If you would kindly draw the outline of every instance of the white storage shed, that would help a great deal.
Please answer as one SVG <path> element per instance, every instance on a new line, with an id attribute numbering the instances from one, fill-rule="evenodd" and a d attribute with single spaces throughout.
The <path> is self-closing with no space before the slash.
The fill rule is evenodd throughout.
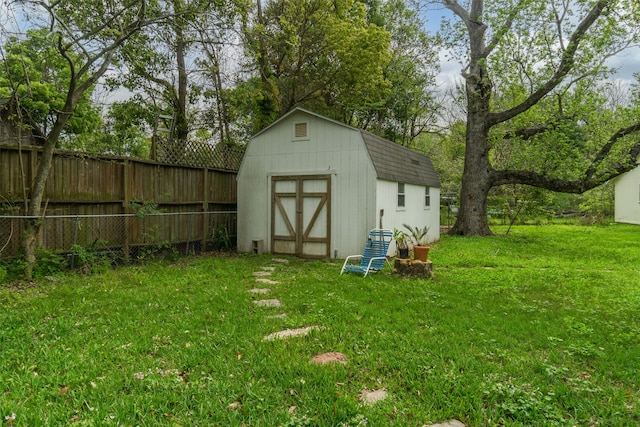
<path id="1" fill-rule="evenodd" d="M 249 142 L 238 175 L 238 251 L 243 252 L 286 254 L 304 257 L 329 258 L 344 258 L 349 255 L 362 253 L 370 228 L 402 229 L 404 222 L 413 226 L 430 226 L 428 237 L 430 241 L 439 240 L 440 182 L 428 156 L 413 151 L 375 135 L 297 107 L 254 136 Z"/>

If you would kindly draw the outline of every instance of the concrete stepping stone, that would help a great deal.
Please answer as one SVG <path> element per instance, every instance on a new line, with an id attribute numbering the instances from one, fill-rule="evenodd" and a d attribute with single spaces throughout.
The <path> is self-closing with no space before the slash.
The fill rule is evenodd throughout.
<path id="1" fill-rule="evenodd" d="M 359 399 L 366 405 L 372 405 L 382 400 L 386 399 L 388 394 L 386 390 L 382 389 L 376 390 L 365 390 L 359 395 Z"/>
<path id="2" fill-rule="evenodd" d="M 253 303 L 258 306 L 261 307 L 278 307 L 282 306 L 282 304 L 280 300 L 276 299 L 268 299 L 264 300 L 254 300 Z"/>
<path id="3" fill-rule="evenodd" d="M 266 316 L 267 319 L 282 319 L 287 317 L 287 315 L 286 313 L 283 313 L 279 314 Z"/>
<path id="4" fill-rule="evenodd" d="M 271 276 L 272 274 L 272 272 L 268 271 L 257 271 L 252 273 L 254 277 L 255 276 L 260 277 Z"/>
<path id="5" fill-rule="evenodd" d="M 290 262 L 286 259 L 280 258 L 275 258 L 271 260 L 274 262 L 281 263 L 282 263 L 286 264 Z"/>
<path id="6" fill-rule="evenodd" d="M 453 419 L 442 423 L 439 423 L 427 426 L 422 426 L 425 427 L 467 427 L 463 423 L 458 420 Z"/>
<path id="7" fill-rule="evenodd" d="M 268 294 L 270 291 L 270 289 L 266 288 L 252 288 L 254 289 L 250 289 L 248 292 L 256 294 Z"/>
<path id="8" fill-rule="evenodd" d="M 276 339 L 286 339 L 284 338 L 303 336 L 309 334 L 313 330 L 320 329 L 316 326 L 308 326 L 310 327 L 305 327 L 294 329 L 288 329 L 276 332 L 268 335 L 263 338 L 263 340 L 268 341 L 272 341 Z"/>
<path id="9" fill-rule="evenodd" d="M 322 365 L 332 363 L 336 363 L 347 364 L 347 358 L 344 354 L 337 352 L 328 352 L 326 353 L 318 354 L 312 358 L 310 362 L 316 364 L 320 364 Z"/>
<path id="10" fill-rule="evenodd" d="M 271 285 L 275 285 L 280 284 L 280 282 L 265 278 L 258 278 L 254 281 L 257 283 L 261 283 Z"/>
<path id="11" fill-rule="evenodd" d="M 261 267 L 261 270 L 266 271 L 271 271 L 271 272 L 275 271 L 276 267 L 271 266 L 267 266 L 265 267 Z"/>

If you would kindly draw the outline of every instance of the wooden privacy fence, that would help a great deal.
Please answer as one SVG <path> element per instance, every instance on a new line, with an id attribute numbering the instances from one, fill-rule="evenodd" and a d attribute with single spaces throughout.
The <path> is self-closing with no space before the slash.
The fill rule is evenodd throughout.
<path id="1" fill-rule="evenodd" d="M 73 244 L 85 247 L 96 246 L 121 251 L 126 259 L 142 247 L 152 244 L 186 245 L 187 250 L 204 250 L 218 243 L 225 235 L 233 242 L 236 232 L 237 187 L 236 182 L 237 163 L 229 170 L 165 165 L 152 161 L 110 156 L 89 156 L 72 152 L 58 151 L 54 156 L 51 172 L 46 184 L 44 199 L 46 206 L 43 218 L 44 223 L 38 239 L 42 248 L 54 251 L 70 251 Z M 29 188 L 33 181 L 41 152 L 39 147 L 0 146 L 0 257 L 15 256 L 19 250 L 19 240 L 24 229 L 24 213 Z"/>

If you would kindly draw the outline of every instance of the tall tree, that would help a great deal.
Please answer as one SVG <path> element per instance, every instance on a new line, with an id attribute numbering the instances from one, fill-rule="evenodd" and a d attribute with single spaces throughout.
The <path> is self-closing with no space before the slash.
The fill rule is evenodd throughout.
<path id="1" fill-rule="evenodd" d="M 28 30 L 23 39 L 16 36 L 10 37 L 4 47 L 3 59 L 0 63 L 0 98 L 13 98 L 28 115 L 31 126 L 35 126 L 45 136 L 55 124 L 58 112 L 64 107 L 70 78 L 70 72 L 65 58 L 59 55 L 54 43 L 56 36 L 47 29 Z M 91 96 L 94 86 L 90 86 L 78 99 L 76 113 L 68 119 L 59 138 L 64 142 L 93 135 L 102 125 L 100 115 L 91 102 Z M 72 59 L 77 61 L 77 55 L 70 53 Z"/>
<path id="2" fill-rule="evenodd" d="M 451 233 L 470 235 L 491 235 L 487 220 L 487 197 L 492 187 L 508 184 L 524 184 L 561 192 L 580 193 L 595 187 L 635 167 L 640 150 L 638 113 L 631 106 L 611 110 L 588 89 L 609 75 L 605 60 L 638 42 L 639 3 L 613 0 L 557 1 L 510 0 L 505 2 L 470 0 L 465 7 L 456 0 L 442 0 L 442 4 L 452 11 L 459 24 L 447 27 L 451 47 L 465 62 L 462 73 L 466 90 L 466 147 L 459 215 Z M 493 148 L 498 144 L 518 144 L 538 148 L 529 152 L 533 157 L 528 161 L 541 159 L 554 162 L 554 167 L 531 167 L 496 169 L 494 162 Z M 550 156 L 554 153 L 569 153 L 570 157 Z"/>
<path id="3" fill-rule="evenodd" d="M 418 136 L 433 129 L 435 122 L 436 105 L 433 90 L 438 69 L 437 40 L 427 34 L 416 10 L 410 8 L 404 0 L 391 0 L 385 1 L 371 0 L 366 2 L 369 21 L 387 30 L 391 34 L 390 50 L 391 58 L 383 70 L 385 78 L 390 82 L 390 89 L 385 100 L 365 111 L 356 112 L 358 120 L 355 124 L 383 136 L 404 146 L 415 146 L 414 142 Z"/>
<path id="4" fill-rule="evenodd" d="M 156 123 L 156 117 L 147 109 L 138 95 L 134 95 L 131 99 L 111 104 L 108 108 L 103 118 L 103 126 L 90 135 L 79 135 L 64 143 L 63 148 L 92 153 L 98 153 L 141 158 L 149 158 L 151 144 L 150 131 Z"/>
<path id="5" fill-rule="evenodd" d="M 213 138 L 222 141 L 229 141 L 231 124 L 226 89 L 230 84 L 223 75 L 224 66 L 233 61 L 227 49 L 234 40 L 234 30 L 245 20 L 244 16 L 247 6 L 243 0 L 216 2 L 208 0 L 159 0 L 160 7 L 172 13 L 167 18 L 145 28 L 129 40 L 121 51 L 122 66 L 119 78 L 113 79 L 114 87 L 122 84 L 136 94 L 150 112 L 158 117 L 171 117 L 170 121 L 162 123 L 164 127 L 172 130 L 171 137 L 177 150 L 184 149 L 185 143 L 206 125 L 214 129 Z"/>
<path id="6" fill-rule="evenodd" d="M 243 132 L 246 126 L 242 121 L 248 119 L 239 114 L 241 110 L 236 108 L 237 104 L 234 100 L 235 87 L 243 83 L 239 65 L 241 54 L 240 50 L 242 29 L 247 27 L 246 23 L 252 6 L 252 2 L 243 0 L 235 0 L 226 2 L 214 2 L 202 19 L 196 20 L 195 24 L 197 28 L 199 46 L 203 55 L 196 60 L 196 64 L 203 72 L 203 96 L 207 103 L 203 123 L 212 133 L 214 141 L 229 144 L 242 144 L 247 140 Z"/>
<path id="7" fill-rule="evenodd" d="M 61 0 L 53 2 L 26 0 L 13 5 L 17 7 L 23 7 L 33 16 L 42 19 L 41 28 L 47 28 L 50 35 L 49 40 L 64 64 L 68 78 L 61 90 L 64 95 L 64 100 L 51 116 L 48 127 L 40 130 L 44 137 L 43 149 L 33 182 L 30 186 L 27 214 L 30 218 L 27 223 L 22 242 L 23 250 L 28 266 L 25 276 L 30 277 L 35 260 L 36 238 L 41 225 L 42 206 L 45 184 L 50 172 L 54 150 L 59 142 L 65 128 L 76 113 L 82 99 L 106 72 L 112 63 L 115 54 L 125 41 L 151 20 L 151 12 L 145 0 L 131 0 L 120 2 L 91 2 L 71 0 Z M 30 81 L 15 82 L 12 88 L 13 96 L 19 96 L 19 86 L 30 85 Z"/>
<path id="8" fill-rule="evenodd" d="M 389 83 L 384 77 L 383 71 L 389 60 L 389 33 L 382 28 L 367 22 L 364 4 L 350 0 L 271 0 L 263 11 L 259 1 L 253 27 L 247 30 L 247 45 L 250 55 L 257 67 L 260 81 L 257 99 L 258 108 L 256 124 L 260 127 L 264 127 L 276 118 L 297 106 L 307 106 L 319 112 L 348 122 L 352 119 L 354 111 L 366 109 L 370 105 L 383 102 L 389 89 Z"/>
<path id="9" fill-rule="evenodd" d="M 128 39 L 119 52 L 120 59 L 125 66 L 121 69 L 125 72 L 117 79 L 111 82 L 117 89 L 120 84 L 138 95 L 138 100 L 143 102 L 150 111 L 157 116 L 172 116 L 170 122 L 162 125 L 172 130 L 171 138 L 183 147 L 190 131 L 190 123 L 188 110 L 193 84 L 189 77 L 188 59 L 195 40 L 192 24 L 201 6 L 198 0 L 191 2 L 183 0 L 168 0 L 159 2 L 160 6 L 170 13 L 166 18 L 146 27 Z"/>

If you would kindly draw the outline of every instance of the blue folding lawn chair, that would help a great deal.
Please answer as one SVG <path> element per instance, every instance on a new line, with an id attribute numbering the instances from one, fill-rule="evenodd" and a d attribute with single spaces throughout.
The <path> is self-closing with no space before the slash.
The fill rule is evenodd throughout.
<path id="1" fill-rule="evenodd" d="M 351 255 L 346 258 L 341 270 L 340 274 L 345 273 L 343 272 L 364 274 L 364 278 L 370 273 L 374 273 L 383 269 L 386 261 L 388 263 L 386 256 L 391 240 L 393 231 L 384 229 L 372 229 L 369 233 L 367 241 L 362 255 Z M 359 265 L 352 262 L 357 259 L 361 259 Z"/>

